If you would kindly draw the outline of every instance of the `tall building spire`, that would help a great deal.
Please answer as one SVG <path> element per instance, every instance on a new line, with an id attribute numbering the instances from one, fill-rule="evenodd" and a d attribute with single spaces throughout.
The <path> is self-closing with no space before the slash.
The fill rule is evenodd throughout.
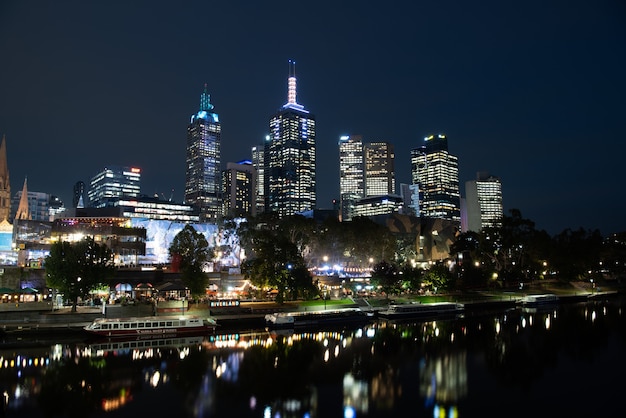
<path id="1" fill-rule="evenodd" d="M 11 195 L 9 174 L 6 149 L 6 138 L 4 134 L 0 146 L 0 221 L 5 219 L 8 221 L 10 216 L 11 200 Z"/>
<path id="2" fill-rule="evenodd" d="M 200 111 L 211 111 L 214 107 L 210 102 L 210 95 L 208 92 L 208 87 L 206 82 L 204 85 L 204 90 L 202 94 L 201 93 L 200 106 Z"/>
<path id="3" fill-rule="evenodd" d="M 27 182 L 27 178 L 25 178 L 24 184 L 22 190 L 18 207 L 15 218 L 15 220 L 31 220 L 30 211 L 29 213 L 28 197 Z"/>
<path id="4" fill-rule="evenodd" d="M 288 89 L 288 104 L 297 104 L 297 98 L 296 100 L 297 92 L 297 82 L 295 72 L 295 61 L 289 59 L 289 66 Z"/>
<path id="5" fill-rule="evenodd" d="M 303 106 L 297 103 L 297 82 L 295 72 L 295 60 L 289 60 L 288 75 L 288 99 L 287 103 L 282 108 L 288 108 L 295 109 L 301 111 L 305 111 Z"/>

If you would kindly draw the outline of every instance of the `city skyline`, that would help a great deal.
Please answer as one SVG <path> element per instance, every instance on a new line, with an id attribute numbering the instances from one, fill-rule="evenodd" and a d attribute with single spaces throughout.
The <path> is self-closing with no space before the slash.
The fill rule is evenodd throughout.
<path id="1" fill-rule="evenodd" d="M 278 1 L 268 5 L 249 2 L 208 5 L 202 2 L 176 5 L 158 1 L 116 5 L 70 1 L 52 5 L 37 0 L 27 3 L 10 0 L 0 5 L 0 48 L 4 64 L 0 68 L 0 135 L 6 135 L 12 196 L 19 190 L 27 177 L 29 190 L 60 196 L 68 208 L 72 203 L 72 189 L 79 180 L 85 182 L 107 165 L 136 166 L 142 169 L 142 193 L 182 201 L 184 194 L 186 128 L 205 82 L 222 126 L 222 165 L 250 158 L 252 147 L 261 143 L 269 131 L 268 120 L 285 102 L 288 59 L 297 61 L 298 99 L 317 119 L 317 207 L 328 209 L 339 196 L 339 138 L 344 135 L 362 135 L 365 142 L 384 141 L 394 144 L 397 185 L 410 182 L 410 151 L 422 145 L 426 135 L 446 134 L 451 153 L 458 157 L 461 194 L 465 194 L 463 185 L 481 170 L 501 178 L 505 213 L 514 208 L 553 235 L 567 228 L 600 229 L 604 235 L 626 229 L 621 213 L 626 204 L 621 188 L 621 157 L 625 150 L 626 81 L 620 72 L 626 62 L 624 5 L 616 1 L 588 2 L 533 1 L 511 6 L 499 2 L 428 4 L 403 1 L 373 9 L 360 2 L 318 2 L 314 8 Z"/>

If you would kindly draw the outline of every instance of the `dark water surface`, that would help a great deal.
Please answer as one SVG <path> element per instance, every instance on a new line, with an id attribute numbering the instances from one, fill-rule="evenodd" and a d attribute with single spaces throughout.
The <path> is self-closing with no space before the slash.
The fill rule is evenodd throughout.
<path id="1" fill-rule="evenodd" d="M 6 403 L 0 417 L 259 417 L 266 418 L 309 417 L 578 417 L 622 416 L 624 401 L 623 380 L 626 375 L 626 326 L 623 297 L 615 297 L 605 300 L 548 307 L 534 311 L 515 309 L 444 321 L 388 323 L 379 321 L 358 329 L 274 333 L 259 329 L 212 336 L 133 341 L 134 348 L 115 349 L 105 341 L 95 342 L 78 340 L 61 342 L 25 341 L 17 347 L 7 340 L 0 345 L 0 392 Z"/>

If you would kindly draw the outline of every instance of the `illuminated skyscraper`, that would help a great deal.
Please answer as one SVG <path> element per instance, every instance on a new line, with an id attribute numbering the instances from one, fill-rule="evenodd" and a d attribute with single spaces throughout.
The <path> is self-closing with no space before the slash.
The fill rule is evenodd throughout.
<path id="1" fill-rule="evenodd" d="M 357 201 L 365 196 L 365 177 L 364 154 L 364 144 L 360 135 L 352 135 L 350 136 L 342 136 L 339 141 L 339 157 L 340 179 L 340 196 L 341 200 L 340 205 L 341 221 L 348 221 L 352 219 L 354 206 Z"/>
<path id="2" fill-rule="evenodd" d="M 223 174 L 223 214 L 234 217 L 256 216 L 256 170 L 250 161 L 242 161 L 238 163 L 229 162 L 226 169 Z"/>
<path id="3" fill-rule="evenodd" d="M 478 172 L 476 180 L 467 181 L 465 185 L 467 220 L 467 230 L 478 232 L 485 227 L 497 227 L 501 226 L 503 214 L 502 188 L 500 179 L 487 173 Z"/>
<path id="4" fill-rule="evenodd" d="M 394 147 L 391 143 L 378 141 L 379 142 L 370 142 L 365 145 L 365 197 L 388 195 L 395 195 L 395 190 Z"/>
<path id="5" fill-rule="evenodd" d="M 290 60 L 289 65 L 288 90 L 288 101 L 276 114 L 271 117 L 269 125 L 270 131 L 266 155 L 266 168 L 265 177 L 267 181 L 265 187 L 268 192 L 266 196 L 266 211 L 276 212 L 279 217 L 287 216 L 315 209 L 316 203 L 316 156 L 315 133 L 315 117 L 301 105 L 296 102 L 296 86 L 295 63 Z"/>
<path id="6" fill-rule="evenodd" d="M 265 151 L 265 143 L 257 146 L 252 147 L 252 164 L 255 169 L 256 185 L 255 197 L 256 203 L 256 213 L 263 213 L 265 210 Z M 269 135 L 266 139 L 269 140 Z"/>
<path id="7" fill-rule="evenodd" d="M 199 112 L 191 116 L 191 121 L 188 127 L 187 133 L 186 168 L 185 195 L 185 203 L 190 204 L 197 208 L 200 213 L 201 222 L 214 222 L 222 215 L 221 180 L 221 127 L 217 113 L 212 112 L 214 107 L 210 102 L 210 97 L 205 83 L 204 91 L 201 95 Z"/>
<path id="8" fill-rule="evenodd" d="M 134 167 L 127 167 L 111 166 L 105 168 L 91 179 L 88 193 L 89 203 L 89 207 L 100 208 L 110 206 L 111 201 L 117 200 L 121 197 L 132 198 L 137 198 L 140 194 L 141 169 Z"/>
<path id="9" fill-rule="evenodd" d="M 412 183 L 419 186 L 419 210 L 420 216 L 428 218 L 440 218 L 460 222 L 460 200 L 458 166 L 458 158 L 448 152 L 448 144 L 446 136 L 442 134 L 426 136 L 424 145 L 411 151 L 411 161 Z"/>

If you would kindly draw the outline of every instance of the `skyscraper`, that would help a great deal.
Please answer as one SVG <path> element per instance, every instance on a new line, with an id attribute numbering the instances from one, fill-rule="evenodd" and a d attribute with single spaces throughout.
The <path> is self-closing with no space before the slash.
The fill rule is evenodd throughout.
<path id="1" fill-rule="evenodd" d="M 185 198 L 185 202 L 194 206 L 199 210 L 201 222 L 214 222 L 222 215 L 221 182 L 221 126 L 217 113 L 212 112 L 214 107 L 210 102 L 210 96 L 207 91 L 207 85 L 205 84 L 204 91 L 201 95 L 199 112 L 191 116 L 191 120 L 187 130 Z"/>
<path id="2" fill-rule="evenodd" d="M 223 213 L 233 217 L 256 216 L 256 170 L 253 166 L 251 161 L 242 161 L 237 163 L 227 162 L 227 167 L 223 174 Z"/>
<path id="3" fill-rule="evenodd" d="M 109 166 L 104 168 L 102 171 L 93 176 L 90 182 L 90 187 L 88 191 L 89 207 L 100 208 L 109 206 L 110 201 L 119 199 L 120 197 L 135 198 L 140 195 L 140 191 L 141 169 L 134 167 Z"/>
<path id="4" fill-rule="evenodd" d="M 458 166 L 458 158 L 448 152 L 448 144 L 446 136 L 442 134 L 426 136 L 424 145 L 411 151 L 411 161 L 412 183 L 418 185 L 420 194 L 419 207 L 420 216 L 428 218 L 440 218 L 460 222 L 460 200 Z"/>
<path id="5" fill-rule="evenodd" d="M 266 210 L 277 213 L 279 217 L 287 216 L 315 209 L 316 203 L 316 156 L 315 133 L 315 117 L 301 105 L 296 102 L 296 90 L 295 62 L 289 60 L 288 95 L 288 101 L 276 114 L 271 117 L 269 125 L 270 131 L 269 140 L 266 144 L 267 148 L 265 163 L 267 167 L 265 173 L 267 181 L 265 187 L 268 192 L 266 198 L 267 203 Z"/>
<path id="6" fill-rule="evenodd" d="M 395 157 L 393 144 L 387 142 L 378 141 L 376 142 L 370 142 L 365 145 L 365 197 L 388 195 L 395 195 L 395 174 L 394 163 Z"/>
<path id="7" fill-rule="evenodd" d="M 465 183 L 465 187 L 467 219 L 467 230 L 477 232 L 486 227 L 497 227 L 501 226 L 503 214 L 502 188 L 500 179 L 485 172 L 478 172 L 475 180 L 470 180 Z"/>
<path id="8" fill-rule="evenodd" d="M 256 185 L 255 197 L 256 205 L 256 213 L 263 213 L 265 210 L 265 150 L 265 143 L 257 146 L 252 147 L 252 164 L 255 169 Z M 265 139 L 269 140 L 269 136 Z"/>
<path id="9" fill-rule="evenodd" d="M 364 154 L 364 144 L 360 135 L 340 136 L 339 145 L 340 192 L 340 214 L 342 222 L 352 220 L 354 207 L 357 201 L 365 196 L 365 177 Z"/>

